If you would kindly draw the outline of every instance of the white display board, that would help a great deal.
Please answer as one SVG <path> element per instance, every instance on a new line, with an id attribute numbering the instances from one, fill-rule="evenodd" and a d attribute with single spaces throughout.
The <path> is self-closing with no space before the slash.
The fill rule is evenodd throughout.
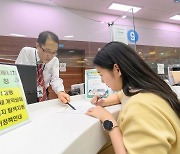
<path id="1" fill-rule="evenodd" d="M 127 28 L 126 27 L 118 26 L 120 25 L 116 26 L 118 25 L 115 25 L 111 26 L 111 33 L 112 41 L 115 41 L 122 42 L 128 45 L 127 30 Z"/>
<path id="2" fill-rule="evenodd" d="M 104 97 L 106 97 L 111 93 L 113 93 L 111 89 L 104 83 L 102 83 L 101 78 L 101 77 L 98 73 L 96 69 L 87 69 L 89 70 L 85 70 L 85 98 L 88 99 L 94 98 L 92 97 L 96 95 Z"/>

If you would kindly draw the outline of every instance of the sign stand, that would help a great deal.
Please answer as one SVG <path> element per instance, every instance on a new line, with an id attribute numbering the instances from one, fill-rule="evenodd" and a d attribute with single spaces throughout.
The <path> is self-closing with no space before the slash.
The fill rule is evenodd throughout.
<path id="1" fill-rule="evenodd" d="M 85 71 L 85 98 L 88 99 L 92 99 L 95 95 L 99 96 L 106 97 L 110 94 L 114 93 L 113 92 L 105 83 L 102 83 L 101 78 L 101 77 L 98 73 L 96 69 L 88 69 L 86 70 Z"/>
<path id="2" fill-rule="evenodd" d="M 29 114 L 27 108 L 27 103 L 23 88 L 19 74 L 17 69 L 16 66 L 10 65 L 6 65 L 0 64 L 0 135 L 11 130 L 16 128 L 30 121 L 29 118 Z"/>

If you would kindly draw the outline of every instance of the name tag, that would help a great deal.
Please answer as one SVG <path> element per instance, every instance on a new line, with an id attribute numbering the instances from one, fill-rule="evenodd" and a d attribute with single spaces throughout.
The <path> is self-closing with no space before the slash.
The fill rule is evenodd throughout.
<path id="1" fill-rule="evenodd" d="M 38 86 L 37 89 L 37 95 L 38 99 L 39 97 L 43 97 L 43 87 L 42 86 Z"/>

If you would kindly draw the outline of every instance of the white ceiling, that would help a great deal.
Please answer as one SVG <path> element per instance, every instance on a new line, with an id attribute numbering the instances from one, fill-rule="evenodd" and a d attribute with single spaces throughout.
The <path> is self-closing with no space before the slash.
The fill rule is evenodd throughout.
<path id="1" fill-rule="evenodd" d="M 134 13 L 135 18 L 138 18 L 150 20 L 164 22 L 178 24 L 180 24 L 180 21 L 176 20 L 174 20 L 168 19 L 171 17 L 177 14 L 179 14 L 180 16 L 180 2 L 178 3 L 174 3 L 174 0 L 21 0 L 24 1 L 33 2 L 43 4 L 53 5 L 57 5 L 62 7 L 80 10 L 89 11 L 114 15 L 121 16 L 125 13 L 124 12 L 112 10 L 107 9 L 110 5 L 113 2 L 130 5 L 141 7 L 143 8 L 135 14 Z"/>

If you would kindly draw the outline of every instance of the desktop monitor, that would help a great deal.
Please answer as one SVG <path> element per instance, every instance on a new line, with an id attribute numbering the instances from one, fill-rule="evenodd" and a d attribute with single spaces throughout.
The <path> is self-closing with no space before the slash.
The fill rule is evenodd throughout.
<path id="1" fill-rule="evenodd" d="M 36 103 L 37 101 L 37 81 L 36 76 L 37 78 L 36 70 L 36 66 L 30 65 L 14 64 L 5 64 L 8 65 L 14 65 L 16 66 L 20 76 L 24 91 L 26 98 L 28 104 Z"/>
<path id="2" fill-rule="evenodd" d="M 36 103 L 37 101 L 37 79 L 36 66 L 31 65 L 27 65 L 15 64 L 18 70 L 21 80 L 24 90 L 24 91 L 27 101 L 28 104 Z"/>
<path id="3" fill-rule="evenodd" d="M 180 71 L 171 71 L 172 76 L 174 80 L 174 84 L 180 84 Z"/>
<path id="4" fill-rule="evenodd" d="M 178 64 L 172 64 L 174 65 L 170 65 L 168 68 L 168 74 L 170 85 L 178 85 L 179 87 L 180 83 L 180 65 Z"/>

